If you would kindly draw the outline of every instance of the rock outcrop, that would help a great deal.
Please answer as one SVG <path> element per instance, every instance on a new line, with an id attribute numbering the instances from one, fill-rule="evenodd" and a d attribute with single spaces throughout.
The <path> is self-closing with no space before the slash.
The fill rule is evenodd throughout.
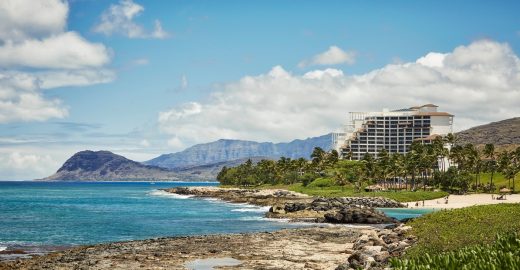
<path id="1" fill-rule="evenodd" d="M 298 203 L 303 202 L 303 203 L 312 201 L 312 197 L 307 196 L 307 195 L 285 190 L 273 189 L 267 189 L 263 190 L 253 189 L 226 188 L 212 187 L 176 187 L 178 188 L 164 189 L 164 191 L 181 195 L 189 195 L 202 198 L 217 198 L 228 202 L 239 203 L 247 203 L 262 206 L 268 206 L 289 203 Z"/>
<path id="2" fill-rule="evenodd" d="M 393 200 L 379 197 L 339 197 L 337 198 L 319 198 L 315 199 L 311 202 L 303 202 L 289 203 L 274 205 L 265 216 L 272 218 L 288 218 L 301 220 L 314 219 L 318 222 L 337 223 L 357 223 L 370 224 L 393 223 L 397 221 L 374 209 L 375 208 L 400 208 L 405 206 Z"/>
<path id="3" fill-rule="evenodd" d="M 398 221 L 394 219 L 389 217 L 388 217 L 383 213 L 378 211 L 373 208 L 350 207 L 346 207 L 339 210 L 328 212 L 324 214 L 324 218 L 319 220 L 320 221 L 330 223 L 355 224 L 379 224 L 394 223 Z"/>
<path id="4" fill-rule="evenodd" d="M 394 257 L 398 257 L 404 254 L 407 249 L 416 242 L 416 238 L 406 233 L 412 228 L 402 224 L 392 229 L 387 229 L 364 231 L 362 235 L 355 240 L 352 249 L 352 253 L 345 262 L 337 266 L 335 270 L 347 270 L 362 269 L 379 270 L 386 269 L 390 258 Z"/>

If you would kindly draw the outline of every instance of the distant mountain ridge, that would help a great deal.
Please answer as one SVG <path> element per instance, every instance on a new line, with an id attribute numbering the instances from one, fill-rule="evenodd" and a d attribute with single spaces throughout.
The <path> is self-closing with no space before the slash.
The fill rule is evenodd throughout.
<path id="1" fill-rule="evenodd" d="M 475 145 L 494 144 L 497 146 L 520 145 L 520 116 L 515 118 L 508 119 L 474 127 L 467 130 L 456 133 L 457 143 L 462 144 L 470 143 Z"/>
<path id="2" fill-rule="evenodd" d="M 86 150 L 77 153 L 67 160 L 55 174 L 40 180 L 74 180 L 97 181 L 108 181 L 121 180 L 134 181 L 143 180 L 166 181 L 175 181 L 180 179 L 178 174 L 170 170 L 154 166 L 144 165 L 108 151 L 95 151 Z"/>
<path id="3" fill-rule="evenodd" d="M 283 156 L 294 159 L 301 158 L 308 158 L 315 147 L 320 147 L 326 150 L 331 150 L 332 135 L 328 134 L 322 136 L 309 138 L 304 140 L 296 140 L 286 143 L 257 142 L 251 141 L 222 139 L 214 142 L 195 145 L 183 151 L 169 154 L 165 154 L 151 160 L 144 162 L 144 164 L 173 169 L 179 169 L 225 162 L 253 157 L 262 157 L 276 159 Z"/>

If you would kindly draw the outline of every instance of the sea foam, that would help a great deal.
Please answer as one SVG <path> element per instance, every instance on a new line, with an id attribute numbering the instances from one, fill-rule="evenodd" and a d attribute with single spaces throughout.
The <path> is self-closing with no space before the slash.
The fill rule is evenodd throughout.
<path id="1" fill-rule="evenodd" d="M 193 195 L 183 195 L 167 192 L 163 190 L 154 190 L 147 194 L 154 196 L 166 197 L 178 199 L 187 199 L 193 197 Z"/>

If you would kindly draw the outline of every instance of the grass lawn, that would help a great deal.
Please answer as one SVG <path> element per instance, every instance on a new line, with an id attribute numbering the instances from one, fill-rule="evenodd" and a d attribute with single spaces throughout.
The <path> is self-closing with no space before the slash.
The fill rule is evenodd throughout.
<path id="1" fill-rule="evenodd" d="M 424 253 L 435 254 L 446 251 L 451 251 L 472 245 L 491 244 L 495 239 L 497 234 L 515 232 L 520 233 L 520 204 L 498 204 L 496 205 L 485 205 L 449 210 L 445 210 L 428 214 L 412 221 L 408 224 L 413 227 L 412 234 L 418 236 L 418 243 L 407 251 L 407 257 L 422 256 Z"/>
<path id="2" fill-rule="evenodd" d="M 350 187 L 335 186 L 327 187 L 305 187 L 300 184 L 295 184 L 288 187 L 289 190 L 315 196 L 330 197 L 383 197 L 393 199 L 400 202 L 406 202 L 435 199 L 446 196 L 448 193 L 444 192 L 422 191 L 393 191 L 371 192 L 355 192 L 354 188 Z"/>
<path id="3" fill-rule="evenodd" d="M 509 181 L 500 173 L 495 173 L 493 176 L 493 183 L 496 187 L 496 191 L 497 193 L 500 188 L 500 186 L 506 186 L 507 188 Z M 480 182 L 484 184 L 490 183 L 491 175 L 491 173 L 481 173 L 480 176 Z M 517 191 L 520 190 L 520 174 L 517 174 L 515 180 L 515 184 L 516 188 L 515 188 Z M 474 181 L 474 179 L 472 183 L 473 185 Z M 512 186 L 512 182 L 511 180 L 511 184 Z"/>
<path id="4" fill-rule="evenodd" d="M 401 202 L 407 202 L 433 199 L 445 197 L 448 193 L 444 192 L 420 191 L 396 191 L 374 192 L 355 192 L 354 188 L 350 186 L 313 187 L 305 187 L 300 183 L 289 185 L 264 185 L 251 187 L 257 189 L 285 189 L 313 196 L 326 197 L 386 197 Z M 225 188 L 230 186 L 220 186 Z"/>

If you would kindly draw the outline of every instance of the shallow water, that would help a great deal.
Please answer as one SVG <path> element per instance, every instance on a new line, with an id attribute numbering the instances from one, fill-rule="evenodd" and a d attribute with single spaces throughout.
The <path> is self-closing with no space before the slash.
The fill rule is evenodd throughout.
<path id="1" fill-rule="evenodd" d="M 196 199 L 164 192 L 157 189 L 178 186 L 206 186 L 217 185 L 213 183 L 183 183 L 111 182 L 98 183 L 92 182 L 0 182 L 0 249 L 26 249 L 46 250 L 66 246 L 141 239 L 170 236 L 269 231 L 285 228 L 301 226 L 301 224 L 286 223 L 263 218 L 266 208 L 240 204 L 233 204 L 211 199 Z"/>
<path id="2" fill-rule="evenodd" d="M 429 209 L 423 208 L 419 209 L 401 208 L 379 208 L 377 209 L 381 211 L 390 217 L 396 218 L 397 220 L 401 220 L 411 218 L 415 218 L 421 216 L 425 214 L 430 213 L 436 211 L 433 209 Z"/>

